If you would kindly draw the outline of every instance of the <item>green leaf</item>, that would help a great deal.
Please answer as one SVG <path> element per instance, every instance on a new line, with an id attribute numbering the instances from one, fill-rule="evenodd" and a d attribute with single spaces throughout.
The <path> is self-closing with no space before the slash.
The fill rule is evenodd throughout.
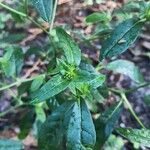
<path id="1" fill-rule="evenodd" d="M 42 84 L 43 84 L 45 77 L 46 76 L 40 76 L 35 79 L 33 81 L 31 85 L 31 92 L 33 92 L 39 89 Z"/>
<path id="2" fill-rule="evenodd" d="M 32 97 L 33 97 L 32 103 L 36 103 L 41 102 L 50 98 L 58 94 L 63 91 L 69 86 L 70 82 L 70 81 L 63 79 L 62 78 L 60 75 L 55 75 L 57 76 L 52 77 L 52 79 L 51 79 L 45 84 L 40 88 L 42 89 L 37 90 L 36 93 L 34 93 Z"/>
<path id="3" fill-rule="evenodd" d="M 113 106 L 112 106 L 105 111 L 96 121 L 95 123 L 97 136 L 97 142 L 95 148 L 97 150 L 99 150 L 100 146 L 101 148 L 105 142 L 111 134 L 113 130 L 118 119 L 119 119 L 122 108 L 122 102 L 120 102 L 118 103 Z"/>
<path id="4" fill-rule="evenodd" d="M 42 125 L 40 129 L 39 130 L 38 145 L 40 150 L 48 150 L 52 149 L 57 150 L 63 150 L 65 149 L 65 145 L 63 144 L 65 128 L 63 124 L 64 124 L 64 118 L 67 113 L 68 113 L 69 109 L 72 109 L 74 102 L 72 101 L 68 101 L 58 107 L 47 119 Z"/>
<path id="5" fill-rule="evenodd" d="M 93 97 L 96 102 L 103 103 L 105 99 L 104 98 L 99 92 L 97 89 L 91 89 L 91 93 Z"/>
<path id="6" fill-rule="evenodd" d="M 53 30 L 52 36 L 54 36 L 54 39 L 56 43 L 57 41 L 57 46 L 64 51 L 64 54 L 68 63 L 71 64 L 78 66 L 80 64 L 81 58 L 81 51 L 78 46 L 69 34 L 68 34 L 61 28 L 57 28 L 59 27 L 55 28 L 55 30 Z"/>
<path id="7" fill-rule="evenodd" d="M 102 12 L 96 12 L 94 13 L 93 13 L 90 15 L 86 17 L 86 22 L 89 23 L 103 22 L 106 22 L 110 20 L 111 18 L 111 16 L 106 13 Z"/>
<path id="8" fill-rule="evenodd" d="M 16 76 L 17 75 L 21 72 L 23 66 L 24 56 L 22 49 L 19 47 L 14 47 L 14 53 L 13 54 L 15 58 L 15 62 L 16 70 L 15 68 L 16 72 Z"/>
<path id="9" fill-rule="evenodd" d="M 100 60 L 101 60 L 107 57 L 112 57 L 120 54 L 127 50 L 131 44 L 135 41 L 138 35 L 142 28 L 143 22 L 141 21 L 136 21 L 133 19 L 129 19 L 125 21 L 118 25 L 112 33 L 110 37 L 110 38 L 107 39 L 102 46 L 101 52 L 100 55 Z"/>
<path id="10" fill-rule="evenodd" d="M 0 63 L 2 67 L 2 69 L 7 77 L 13 77 L 19 74 L 22 68 L 23 64 L 23 53 L 21 48 L 17 47 L 7 47 L 6 50 L 6 52 L 3 57 L 0 58 Z"/>
<path id="11" fill-rule="evenodd" d="M 49 22 L 51 21 L 53 10 L 53 6 L 54 0 L 32 0 L 32 3 L 35 8 L 36 8 L 40 15 L 43 19 L 44 21 Z"/>
<path id="12" fill-rule="evenodd" d="M 33 131 L 32 131 L 34 136 L 37 138 L 38 138 L 39 130 L 41 128 L 42 122 L 43 124 L 46 120 L 46 115 L 44 110 L 41 104 L 39 104 L 35 106 L 36 117 L 35 121 L 33 125 Z"/>
<path id="13" fill-rule="evenodd" d="M 18 134 L 19 139 L 25 139 L 26 137 L 29 133 L 32 128 L 32 127 L 34 120 L 35 111 L 33 107 L 29 107 L 28 105 L 28 107 L 23 109 L 22 114 L 21 120 L 19 121 L 19 125 L 20 131 L 19 136 Z"/>
<path id="14" fill-rule="evenodd" d="M 67 147 L 68 149 L 77 150 L 84 149 L 93 148 L 94 144 L 95 146 L 96 138 L 95 127 L 94 127 L 92 119 L 89 111 L 84 101 L 81 101 L 80 107 L 76 101 L 73 106 L 71 114 L 69 114 L 71 117 L 69 123 L 69 125 L 67 131 Z"/>
<path id="15" fill-rule="evenodd" d="M 8 47 L 6 52 L 2 58 L 0 58 L 0 62 L 2 69 L 7 77 L 14 76 L 15 74 L 15 69 L 16 69 L 14 56 L 13 55 L 14 49 L 13 51 L 12 47 Z"/>
<path id="16" fill-rule="evenodd" d="M 144 82 L 144 79 L 141 73 L 140 72 L 139 68 L 135 66 L 136 65 L 132 62 L 125 60 L 120 60 L 122 59 L 118 60 L 117 60 L 109 63 L 106 68 L 115 72 L 116 73 L 120 73 L 130 77 L 131 79 L 138 83 L 140 83 Z"/>
<path id="17" fill-rule="evenodd" d="M 9 139 L 0 139 L 0 150 L 22 150 L 24 146 L 23 145 L 20 141 L 11 140 Z"/>
<path id="18" fill-rule="evenodd" d="M 89 83 L 91 87 L 91 88 L 95 89 L 101 86 L 102 86 L 102 85 L 105 81 L 106 77 L 104 76 L 106 75 L 98 74 L 96 78 L 89 82 Z"/>
<path id="19" fill-rule="evenodd" d="M 108 139 L 103 148 L 105 150 L 123 150 L 124 144 L 124 142 L 122 138 L 120 137 L 118 137 L 112 134 Z"/>
<path id="20" fill-rule="evenodd" d="M 51 116 L 49 116 L 45 123 L 42 125 L 39 136 L 39 149 L 42 150 L 50 150 L 48 149 L 63 150 L 70 149 L 72 150 L 89 149 L 93 147 L 95 143 L 96 139 L 95 129 L 92 120 L 90 113 L 84 101 L 83 102 L 82 100 L 80 105 L 75 101 L 68 101 L 59 107 L 53 112 Z"/>
<path id="21" fill-rule="evenodd" d="M 76 73 L 76 76 L 75 76 L 73 81 L 76 82 L 90 82 L 95 79 L 98 75 L 93 73 L 91 73 L 85 70 L 78 69 Z"/>
<path id="22" fill-rule="evenodd" d="M 119 128 L 115 130 L 124 137 L 128 139 L 130 142 L 134 143 L 138 143 L 142 146 L 145 146 L 150 148 L 150 130 L 148 129 L 137 129 L 123 128 Z"/>

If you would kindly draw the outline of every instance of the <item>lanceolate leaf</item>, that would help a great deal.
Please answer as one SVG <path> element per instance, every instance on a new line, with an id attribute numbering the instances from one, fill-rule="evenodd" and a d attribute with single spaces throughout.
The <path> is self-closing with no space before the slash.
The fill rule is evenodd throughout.
<path id="1" fill-rule="evenodd" d="M 57 41 L 58 43 L 57 44 L 59 48 L 63 50 L 68 63 L 71 64 L 73 64 L 77 66 L 80 64 L 81 58 L 81 51 L 78 46 L 75 42 L 71 37 L 70 35 L 65 32 L 62 28 L 58 28 L 58 27 L 54 30 L 56 31 Z"/>
<path id="2" fill-rule="evenodd" d="M 110 20 L 111 19 L 110 15 L 107 14 L 103 12 L 104 13 L 100 12 L 96 12 L 86 17 L 86 22 L 89 23 L 103 22 L 106 22 Z"/>
<path id="3" fill-rule="evenodd" d="M 75 102 L 69 101 L 60 106 L 50 115 L 42 126 L 39 133 L 38 143 L 39 147 L 40 150 L 48 150 L 52 149 L 57 150 L 64 150 L 65 148 L 65 141 L 63 141 L 64 137 L 65 130 L 63 124 L 65 123 L 63 122 L 65 114 L 73 107 L 74 103 Z"/>
<path id="4" fill-rule="evenodd" d="M 72 150 L 78 150 L 90 148 L 91 148 L 91 150 L 95 143 L 96 139 L 95 129 L 92 120 L 90 113 L 84 101 L 82 101 L 80 105 L 75 101 L 69 101 L 59 107 L 53 112 L 51 116 L 49 116 L 46 122 L 42 125 L 39 136 L 39 149 L 42 150 L 50 150 L 48 149 L 63 150 L 69 149 Z"/>
<path id="5" fill-rule="evenodd" d="M 12 140 L 8 139 L 0 139 L 0 150 L 22 150 L 23 148 L 23 144 L 19 141 Z"/>
<path id="6" fill-rule="evenodd" d="M 118 119 L 119 119 L 122 108 L 122 102 L 120 102 L 106 110 L 96 121 L 96 127 L 97 137 L 97 141 L 95 149 L 98 150 L 99 150 L 102 145 L 103 147 L 103 145 L 107 139 L 111 134 L 113 130 Z"/>
<path id="7" fill-rule="evenodd" d="M 94 127 L 92 119 L 89 111 L 84 101 L 81 101 L 80 107 L 79 105 L 76 101 L 73 106 L 71 114 L 69 114 L 70 118 L 69 125 L 67 129 L 67 147 L 68 149 L 77 150 L 89 148 L 91 148 L 95 145 L 96 139 L 95 127 Z"/>
<path id="8" fill-rule="evenodd" d="M 70 83 L 70 81 L 63 79 L 62 78 L 60 75 L 57 75 L 55 76 L 51 79 L 44 85 L 43 85 L 41 89 L 37 90 L 36 93 L 34 93 L 32 97 L 33 97 L 33 99 L 32 103 L 34 103 L 41 102 L 50 98 L 51 97 L 56 96 L 54 95 L 58 94 L 67 88 Z"/>
<path id="9" fill-rule="evenodd" d="M 96 78 L 91 81 L 90 81 L 89 85 L 90 83 L 91 88 L 95 89 L 101 86 L 102 86 L 102 85 L 105 81 L 105 75 L 99 74 L 98 74 Z"/>
<path id="10" fill-rule="evenodd" d="M 43 19 L 44 20 L 47 22 L 50 22 L 51 20 L 51 18 L 53 10 L 53 6 L 54 0 L 32 0 L 33 6 L 36 8 L 40 15 Z"/>
<path id="11" fill-rule="evenodd" d="M 128 19 L 117 26 L 108 40 L 106 40 L 102 46 L 101 52 L 100 55 L 100 60 L 105 59 L 103 58 L 115 56 L 120 54 L 127 50 L 131 44 L 135 41 L 142 27 L 143 23 L 140 21 L 136 21 L 133 19 Z"/>
<path id="12" fill-rule="evenodd" d="M 150 149 L 150 130 L 148 129 L 137 129 L 123 128 L 119 128 L 115 130 L 124 137 L 128 139 L 129 140 L 134 143 L 138 143 L 143 146 L 149 147 Z"/>
<path id="13" fill-rule="evenodd" d="M 122 59 L 118 60 L 117 60 L 109 63 L 106 68 L 113 71 L 117 73 L 120 73 L 130 77 L 131 79 L 138 83 L 140 83 L 144 82 L 144 80 L 142 74 L 141 74 L 139 69 L 137 69 L 139 68 L 135 66 L 134 63 L 131 62 L 126 60 L 120 60 Z"/>

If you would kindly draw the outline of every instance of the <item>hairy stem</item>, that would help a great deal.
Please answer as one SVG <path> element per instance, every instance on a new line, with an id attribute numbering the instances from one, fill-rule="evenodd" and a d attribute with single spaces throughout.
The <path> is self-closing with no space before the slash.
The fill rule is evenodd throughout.
<path id="1" fill-rule="evenodd" d="M 125 94 L 126 93 L 121 93 L 121 96 L 128 108 L 133 116 L 136 120 L 141 126 L 142 128 L 146 128 L 145 127 L 139 118 L 134 111 L 132 107 Z"/>

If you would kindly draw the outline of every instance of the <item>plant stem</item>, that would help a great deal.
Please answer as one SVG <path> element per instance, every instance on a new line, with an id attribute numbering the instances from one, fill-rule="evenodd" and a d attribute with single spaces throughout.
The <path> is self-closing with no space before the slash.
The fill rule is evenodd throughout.
<path id="1" fill-rule="evenodd" d="M 0 6 L 11 12 L 19 15 L 23 17 L 27 17 L 27 15 L 12 8 L 6 5 L 1 2 L 0 1 Z"/>
<path id="2" fill-rule="evenodd" d="M 131 113 L 139 124 L 140 124 L 142 128 L 146 128 L 145 127 L 139 118 L 134 111 L 132 107 L 125 94 L 126 93 L 121 93 L 121 96 L 124 101 L 128 107 L 128 109 L 129 109 Z"/>
<path id="3" fill-rule="evenodd" d="M 126 90 L 126 93 L 131 93 L 141 88 L 143 88 L 150 85 L 149 81 L 148 83 L 145 83 L 139 86 L 132 89 Z"/>
<path id="4" fill-rule="evenodd" d="M 33 77 L 25 79 L 20 79 L 17 81 L 9 85 L 7 85 L 5 86 L 0 88 L 0 92 L 1 91 L 14 87 L 14 86 L 18 86 L 23 83 L 31 81 L 35 79 L 40 76 L 45 76 L 45 74 L 43 74 Z"/>
<path id="5" fill-rule="evenodd" d="M 52 18 L 50 26 L 50 28 L 49 32 L 51 32 L 53 28 L 55 18 L 56 14 L 57 7 L 58 1 L 59 0 L 55 0 L 54 7 L 53 11 Z"/>
<path id="6" fill-rule="evenodd" d="M 41 29 L 46 33 L 49 34 L 47 30 L 45 29 L 37 22 L 32 18 L 28 16 L 28 15 L 18 11 L 6 5 L 1 2 L 0 1 L 0 6 L 11 12 L 23 17 L 29 20 Z"/>

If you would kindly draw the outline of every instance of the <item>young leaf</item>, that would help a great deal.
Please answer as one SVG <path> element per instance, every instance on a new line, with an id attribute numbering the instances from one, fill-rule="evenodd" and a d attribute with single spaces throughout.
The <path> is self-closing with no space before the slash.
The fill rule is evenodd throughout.
<path id="1" fill-rule="evenodd" d="M 91 73 L 85 70 L 78 69 L 76 73 L 76 76 L 74 78 L 74 82 L 89 82 L 95 79 L 98 75 L 93 73 Z"/>
<path id="2" fill-rule="evenodd" d="M 120 102 L 118 103 L 113 106 L 112 106 L 103 113 L 96 121 L 96 126 L 97 138 L 97 142 L 95 148 L 97 150 L 99 150 L 100 149 L 111 134 L 113 130 L 118 119 L 119 119 L 122 108 L 122 102 Z"/>
<path id="3" fill-rule="evenodd" d="M 119 128 L 115 130 L 124 137 L 128 139 L 130 141 L 134 143 L 138 143 L 143 146 L 145 146 L 149 148 L 150 148 L 150 130 L 148 129 L 137 129 L 123 128 Z"/>
<path id="4" fill-rule="evenodd" d="M 109 39 L 106 40 L 102 46 L 101 52 L 100 55 L 100 60 L 105 59 L 103 58 L 115 56 L 120 54 L 127 50 L 131 44 L 135 41 L 138 35 L 142 28 L 143 22 L 139 21 L 135 21 L 134 19 L 128 19 L 117 26 L 116 28 L 112 33 Z"/>
<path id="5" fill-rule="evenodd" d="M 89 23 L 103 22 L 105 22 L 109 21 L 111 17 L 107 14 L 103 12 L 97 12 L 93 13 L 90 15 L 86 17 L 86 22 Z"/>
<path id="6" fill-rule="evenodd" d="M 40 15 L 43 19 L 44 21 L 49 22 L 51 21 L 51 19 L 53 11 L 53 6 L 54 0 L 32 0 L 32 3 L 35 8 L 36 8 Z"/>
<path id="7" fill-rule="evenodd" d="M 67 61 L 70 65 L 71 64 L 78 66 L 80 64 L 81 58 L 81 51 L 78 46 L 75 42 L 71 37 L 70 35 L 65 32 L 62 28 L 58 28 L 58 26 L 54 31 L 57 33 L 54 36 L 55 39 L 57 39 L 56 42 L 59 42 L 57 44 L 59 48 L 63 50 Z"/>
<path id="8" fill-rule="evenodd" d="M 43 84 L 45 77 L 46 76 L 40 76 L 35 79 L 33 81 L 31 85 L 31 91 L 33 92 L 39 89 L 42 84 Z"/>
<path id="9" fill-rule="evenodd" d="M 136 67 L 134 63 L 131 62 L 126 60 L 120 60 L 122 59 L 118 60 L 117 60 L 109 63 L 106 68 L 113 71 L 117 73 L 120 73 L 130 77 L 131 79 L 138 83 L 140 83 L 144 82 L 144 79 L 138 68 L 139 67 Z"/>
<path id="10" fill-rule="evenodd" d="M 83 101 L 81 101 L 80 107 L 79 105 L 76 101 L 73 106 L 71 114 L 68 113 L 70 118 L 69 125 L 67 129 L 67 149 L 76 149 L 74 150 L 82 149 L 86 149 L 90 148 L 92 149 L 95 144 L 96 140 L 96 136 L 95 129 L 90 113 L 87 107 L 85 102 Z"/>
<path id="11" fill-rule="evenodd" d="M 42 89 L 37 90 L 36 93 L 34 93 L 32 97 L 33 97 L 33 99 L 32 103 L 36 103 L 41 102 L 50 98 L 58 94 L 66 89 L 70 83 L 70 81 L 63 79 L 62 78 L 60 75 L 55 75 L 57 76 L 52 77 L 52 79 L 51 79 L 45 84 L 40 88 Z"/>
<path id="12" fill-rule="evenodd" d="M 22 150 L 24 146 L 23 145 L 20 141 L 11 140 L 9 139 L 0 139 L 0 150 Z"/>

